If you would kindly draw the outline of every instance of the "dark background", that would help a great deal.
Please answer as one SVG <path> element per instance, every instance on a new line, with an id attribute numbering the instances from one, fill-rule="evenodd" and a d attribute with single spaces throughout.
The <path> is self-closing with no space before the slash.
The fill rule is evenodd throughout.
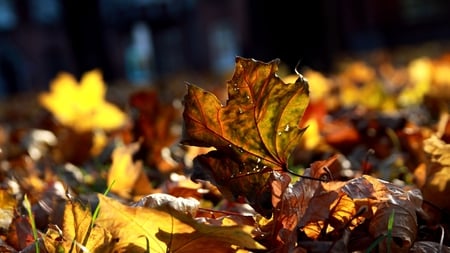
<path id="1" fill-rule="evenodd" d="M 234 68 L 234 56 L 239 55 L 265 61 L 279 58 L 292 69 L 300 61 L 302 65 L 324 72 L 332 71 L 334 64 L 342 54 L 368 51 L 379 48 L 392 48 L 435 41 L 445 43 L 450 39 L 450 0 L 357 0 L 273 1 L 249 0 L 82 0 L 65 1 L 61 0 L 0 0 L 0 98 L 26 91 L 40 91 L 48 88 L 49 83 L 60 70 L 68 71 L 78 77 L 83 73 L 94 68 L 102 69 L 105 80 L 110 84 L 122 80 L 141 85 L 174 73 L 185 72 L 220 73 Z M 132 34 L 136 26 L 138 31 L 139 43 L 135 43 Z"/>

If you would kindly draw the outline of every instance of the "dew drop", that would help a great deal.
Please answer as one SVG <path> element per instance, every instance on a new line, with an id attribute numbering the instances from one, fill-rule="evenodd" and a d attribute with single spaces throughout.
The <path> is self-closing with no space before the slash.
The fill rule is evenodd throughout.
<path id="1" fill-rule="evenodd" d="M 287 132 L 291 129 L 290 128 L 289 124 L 287 124 L 284 129 L 285 132 Z"/>
<path id="2" fill-rule="evenodd" d="M 234 174 L 230 175 L 230 178 L 235 178 L 236 176 L 237 175 Z"/>
<path id="3" fill-rule="evenodd" d="M 234 83 L 233 86 L 236 87 L 239 85 L 236 83 Z"/>
<path id="4" fill-rule="evenodd" d="M 280 131 L 276 134 L 279 136 L 281 136 L 282 132 Z"/>
<path id="5" fill-rule="evenodd" d="M 260 163 L 261 162 L 261 158 L 258 157 L 257 159 L 257 163 Z"/>
<path id="6" fill-rule="evenodd" d="M 242 108 L 238 108 L 240 109 L 238 110 L 239 114 L 242 114 L 243 112 Z"/>
<path id="7" fill-rule="evenodd" d="M 241 148 L 239 148 L 239 152 L 242 153 L 245 151 Z M 245 163 L 242 164 L 245 165 Z"/>

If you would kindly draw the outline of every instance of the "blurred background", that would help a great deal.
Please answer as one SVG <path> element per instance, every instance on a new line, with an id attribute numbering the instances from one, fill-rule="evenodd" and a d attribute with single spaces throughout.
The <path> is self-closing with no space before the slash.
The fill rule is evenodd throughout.
<path id="1" fill-rule="evenodd" d="M 326 73 L 332 71 L 334 66 L 343 56 L 367 52 L 378 49 L 391 49 L 408 46 L 414 47 L 426 44 L 431 51 L 444 51 L 450 39 L 450 0 L 326 0 L 306 1 L 214 0 L 63 0 L 0 0 L 0 99 L 22 92 L 36 92 L 48 89 L 49 82 L 61 71 L 67 71 L 79 77 L 86 71 L 98 68 L 102 70 L 106 82 L 110 85 L 121 82 L 137 85 L 145 85 L 170 75 L 188 72 L 222 74 L 233 69 L 236 55 L 267 61 L 278 58 L 293 71 L 297 63 Z"/>

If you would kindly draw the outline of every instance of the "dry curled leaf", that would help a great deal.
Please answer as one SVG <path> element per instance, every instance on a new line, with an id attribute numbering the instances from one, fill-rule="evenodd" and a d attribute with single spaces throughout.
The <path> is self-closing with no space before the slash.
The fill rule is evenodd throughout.
<path id="1" fill-rule="evenodd" d="M 323 247 L 327 245 L 331 246 L 335 244 L 321 243 L 325 241 L 331 241 L 343 243 L 354 240 L 361 235 L 369 239 L 355 242 L 341 247 L 347 247 L 351 250 L 359 250 L 366 249 L 376 238 L 387 234 L 389 218 L 391 214 L 395 213 L 392 235 L 400 245 L 393 244 L 390 249 L 395 252 L 407 252 L 415 240 L 418 229 L 416 212 L 421 209 L 422 201 L 421 192 L 417 189 L 407 190 L 388 182 L 366 175 L 347 181 L 330 181 L 332 172 L 328 167 L 332 165 L 336 159 L 336 155 L 324 161 L 316 161 L 305 171 L 304 176 L 330 179 L 324 182 L 304 178 L 293 184 L 289 184 L 289 180 L 282 176 L 273 177 L 272 185 L 274 190 L 274 195 L 282 195 L 274 200 L 276 211 L 273 218 L 275 224 L 271 231 L 275 232 L 271 245 L 283 252 L 291 252 L 297 244 L 298 238 L 302 238 L 299 243 L 313 239 L 321 242 L 320 245 L 311 245 L 307 247 Z M 378 247 L 386 249 L 386 244 L 383 240 Z M 354 235 L 353 230 L 359 233 Z M 280 192 L 284 187 L 284 191 Z"/>
<path id="2" fill-rule="evenodd" d="M 332 236 L 332 238 L 340 238 L 345 228 L 352 230 L 364 223 L 368 224 L 368 229 L 365 234 L 371 237 L 373 242 L 376 238 L 387 234 L 389 218 L 394 212 L 395 217 L 392 230 L 392 237 L 396 238 L 400 244 L 392 243 L 390 250 L 397 252 L 407 252 L 415 240 L 418 229 L 416 212 L 421 208 L 422 200 L 420 191 L 416 190 L 404 190 L 400 187 L 385 181 L 380 180 L 367 175 L 344 182 L 330 182 L 326 183 L 320 182 L 320 187 L 317 188 L 312 199 L 308 202 L 308 207 L 298 224 L 302 231 L 307 236 L 314 239 L 319 239 L 325 235 Z M 354 244 L 350 247 L 358 251 L 367 247 L 370 245 L 364 245 Z M 386 242 L 382 241 L 378 247 L 386 249 Z"/>

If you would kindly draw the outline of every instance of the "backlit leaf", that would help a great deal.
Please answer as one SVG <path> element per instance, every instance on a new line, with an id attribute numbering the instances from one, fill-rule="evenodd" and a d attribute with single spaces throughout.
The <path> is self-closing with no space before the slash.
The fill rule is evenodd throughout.
<path id="1" fill-rule="evenodd" d="M 182 139 L 181 143 L 194 146 L 215 147 L 216 151 L 197 157 L 195 167 L 197 178 L 207 178 L 214 181 L 222 191 L 231 193 L 233 197 L 244 196 L 260 212 L 267 216 L 271 211 L 271 196 L 267 173 L 259 173 L 275 170 L 286 170 L 288 159 L 294 148 L 298 145 L 304 129 L 299 128 L 299 122 L 308 104 L 309 99 L 308 83 L 300 76 L 295 83 L 285 84 L 276 74 L 280 60 L 274 60 L 268 63 L 237 57 L 234 75 L 227 83 L 228 91 L 228 99 L 226 105 L 222 105 L 215 95 L 189 83 L 188 89 L 184 99 L 185 108 L 183 114 L 184 122 Z"/>

